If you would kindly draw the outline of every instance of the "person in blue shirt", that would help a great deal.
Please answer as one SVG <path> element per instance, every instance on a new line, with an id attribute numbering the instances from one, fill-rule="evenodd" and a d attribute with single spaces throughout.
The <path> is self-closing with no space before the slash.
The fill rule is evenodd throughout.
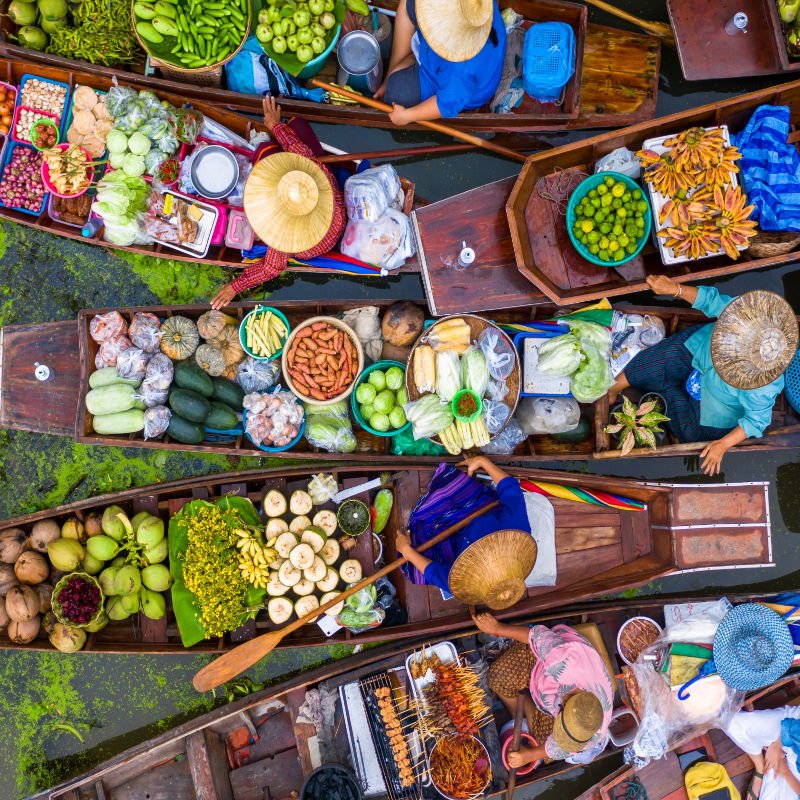
<path id="1" fill-rule="evenodd" d="M 463 110 L 479 108 L 492 100 L 501 79 L 505 55 L 506 32 L 503 20 L 495 0 L 400 0 L 395 19 L 391 56 L 385 80 L 375 93 L 375 99 L 383 98 L 394 107 L 389 117 L 395 125 L 402 126 L 413 122 L 455 117 Z"/>
<path id="2" fill-rule="evenodd" d="M 488 457 L 480 456 L 468 459 L 458 466 L 465 466 L 469 475 L 473 476 L 479 470 L 485 472 L 495 484 L 499 503 L 497 507 L 478 517 L 454 535 L 456 554 L 460 554 L 473 543 L 486 536 L 497 531 L 513 529 L 531 533 L 523 492 L 517 480 L 498 467 Z M 452 564 L 446 564 L 431 560 L 414 549 L 407 533 L 398 533 L 396 539 L 397 551 L 419 570 L 424 576 L 425 583 L 438 587 L 449 595 L 449 575 Z"/>
<path id="3" fill-rule="evenodd" d="M 784 388 L 784 373 L 794 358 L 798 344 L 798 323 L 791 306 L 779 295 L 761 290 L 748 292 L 736 298 L 723 295 L 714 287 L 681 285 L 665 276 L 649 276 L 646 283 L 654 293 L 683 299 L 710 318 L 717 318 L 717 323 L 695 326 L 680 332 L 637 354 L 619 376 L 609 392 L 612 405 L 620 392 L 629 387 L 661 394 L 667 402 L 668 428 L 680 442 L 709 441 L 701 453 L 703 471 L 711 476 L 720 472 L 722 459 L 728 450 L 750 437 L 760 437 L 771 422 L 774 401 Z"/>

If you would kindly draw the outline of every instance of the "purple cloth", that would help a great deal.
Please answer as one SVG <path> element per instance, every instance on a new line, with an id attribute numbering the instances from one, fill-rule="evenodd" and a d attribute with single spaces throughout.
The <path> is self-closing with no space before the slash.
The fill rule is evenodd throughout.
<path id="1" fill-rule="evenodd" d="M 497 493 L 493 488 L 476 480 L 449 463 L 441 463 L 437 469 L 424 496 L 420 500 L 410 515 L 408 525 L 412 546 L 418 548 L 446 528 L 459 522 L 481 507 L 497 499 Z M 439 563 L 453 563 L 459 552 L 452 537 L 440 543 L 424 554 Z M 408 563 L 403 566 L 404 575 L 415 585 L 424 585 L 424 577 L 412 564 Z"/>

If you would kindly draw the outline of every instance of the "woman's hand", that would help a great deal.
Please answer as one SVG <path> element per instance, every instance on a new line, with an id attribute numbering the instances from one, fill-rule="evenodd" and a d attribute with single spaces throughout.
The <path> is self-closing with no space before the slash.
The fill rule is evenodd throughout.
<path id="1" fill-rule="evenodd" d="M 482 611 L 477 613 L 471 612 L 472 617 L 478 629 L 484 633 L 494 636 L 499 636 L 500 624 L 494 615 L 486 611 Z"/>
<path id="2" fill-rule="evenodd" d="M 382 82 L 373 95 L 373 99 L 377 100 L 381 100 L 385 95 L 388 82 L 389 75 L 387 75 Z"/>
<path id="3" fill-rule="evenodd" d="M 477 471 L 482 470 L 488 472 L 487 468 L 495 466 L 487 456 L 477 456 L 475 457 L 467 458 L 456 466 L 465 467 L 468 475 L 473 476 Z"/>
<path id="4" fill-rule="evenodd" d="M 404 557 L 408 551 L 413 549 L 410 538 L 407 533 L 405 533 L 398 531 L 395 538 L 395 543 L 397 552 Z"/>
<path id="5" fill-rule="evenodd" d="M 414 120 L 411 117 L 409 109 L 396 103 L 393 103 L 393 111 L 389 113 L 389 118 L 395 126 L 402 127 L 409 124 Z"/>
<path id="6" fill-rule="evenodd" d="M 646 277 L 646 282 L 651 291 L 656 295 L 669 296 L 676 296 L 680 285 L 664 275 L 654 275 Z"/>
<path id="7" fill-rule="evenodd" d="M 271 132 L 274 126 L 281 122 L 281 107 L 277 103 L 275 96 L 268 95 L 262 98 L 263 122 L 267 130 Z"/>
<path id="8" fill-rule="evenodd" d="M 520 744 L 520 749 L 516 752 L 508 750 L 507 759 L 509 767 L 517 769 L 521 768 L 531 763 L 539 758 L 539 756 L 536 749 L 526 744 Z"/>
<path id="9" fill-rule="evenodd" d="M 715 475 L 720 473 L 723 458 L 730 446 L 722 440 L 718 440 L 708 444 L 701 452 L 700 457 L 702 460 L 701 465 L 705 474 L 711 476 Z"/>
<path id="10" fill-rule="evenodd" d="M 785 755 L 780 737 L 770 744 L 765 753 L 765 764 L 764 773 L 767 774 L 770 770 L 774 770 L 777 775 L 785 761 Z"/>
<path id="11" fill-rule="evenodd" d="M 218 310 L 230 304 L 236 296 L 237 292 L 233 289 L 232 284 L 229 283 L 222 286 L 212 300 L 211 305 L 212 308 Z"/>

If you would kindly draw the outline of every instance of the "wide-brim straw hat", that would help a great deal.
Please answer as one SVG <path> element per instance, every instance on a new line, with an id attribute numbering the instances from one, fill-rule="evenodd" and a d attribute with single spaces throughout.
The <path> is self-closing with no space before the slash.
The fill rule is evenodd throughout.
<path id="1" fill-rule="evenodd" d="M 755 603 L 745 603 L 732 608 L 722 620 L 716 632 L 713 644 L 713 659 L 718 674 L 729 687 L 743 691 L 754 691 L 777 681 L 791 667 L 795 650 L 791 633 L 785 620 L 766 606 Z"/>
<path id="2" fill-rule="evenodd" d="M 603 709 L 600 701 L 593 693 L 586 691 L 581 691 L 567 698 L 560 712 L 556 717 L 552 734 L 558 747 L 565 752 L 576 753 L 581 751 L 601 727 L 603 720 Z"/>
<path id="3" fill-rule="evenodd" d="M 478 54 L 487 42 L 492 26 L 494 11 L 493 0 L 416 0 L 415 8 L 417 20 L 422 34 L 433 51 L 442 58 L 452 62 L 461 62 L 469 60 Z"/>
<path id="4" fill-rule="evenodd" d="M 494 610 L 501 610 L 512 607 L 526 592 L 525 580 L 535 565 L 537 554 L 537 545 L 531 534 L 518 530 L 502 530 L 487 535 L 470 545 L 457 557 L 450 571 L 449 580 L 450 592 L 465 605 L 485 605 Z"/>
<path id="5" fill-rule="evenodd" d="M 786 300 L 777 294 L 766 290 L 753 290 L 745 293 L 732 301 L 720 314 L 713 328 L 711 343 L 711 356 L 714 367 L 724 382 L 737 389 L 756 389 L 767 385 L 784 373 L 793 359 L 798 347 L 798 323 L 792 308 Z"/>
<path id="6" fill-rule="evenodd" d="M 318 245 L 329 230 L 333 220 L 334 204 L 333 190 L 323 170 L 310 159 L 295 153 L 277 153 L 261 160 L 253 168 L 245 184 L 244 197 L 244 209 L 249 222 L 258 237 L 268 246 L 289 254 L 303 252 Z"/>

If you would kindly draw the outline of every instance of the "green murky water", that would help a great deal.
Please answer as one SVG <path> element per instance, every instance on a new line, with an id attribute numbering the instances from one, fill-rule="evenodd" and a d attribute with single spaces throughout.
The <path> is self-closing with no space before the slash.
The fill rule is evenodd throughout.
<path id="1" fill-rule="evenodd" d="M 18 798 L 97 762 L 184 719 L 200 714 L 219 701 L 195 693 L 189 680 L 207 657 L 122 657 L 96 654 L 68 656 L 22 652 L 0 654 L 0 798 Z M 81 308 L 156 303 L 186 303 L 207 299 L 225 278 L 224 269 L 148 259 L 131 259 L 8 224 L 0 224 L 0 324 L 72 319 Z M 80 446 L 68 439 L 0 430 L 0 519 L 110 491 L 176 478 L 268 464 L 266 460 Z M 795 535 L 800 529 L 799 469 L 791 453 L 728 457 L 721 481 L 768 480 L 771 484 L 771 506 L 775 568 L 698 574 L 665 580 L 646 589 L 651 594 L 723 590 L 794 588 L 800 583 Z M 481 153 L 466 153 L 439 159 L 426 158 L 404 163 L 403 173 L 416 182 L 419 195 L 433 201 L 514 173 L 516 165 Z M 418 278 L 406 276 L 378 282 L 361 279 L 288 278 L 269 286 L 273 300 L 335 296 L 352 298 L 387 297 L 423 299 Z M 682 80 L 675 53 L 663 51 L 659 115 L 777 82 L 769 79 L 689 85 Z M 608 462 L 592 467 L 606 474 L 695 482 L 705 481 L 695 459 L 660 459 L 622 463 Z M 431 140 L 426 135 L 319 126 L 321 139 L 352 151 L 411 145 Z M 323 647 L 312 651 L 285 651 L 274 654 L 251 673 L 255 680 L 274 680 L 343 654 Z M 790 267 L 738 276 L 719 285 L 734 294 L 756 286 L 780 291 L 800 309 L 800 286 Z M 570 799 L 611 768 L 606 764 L 538 788 L 539 797 Z M 662 3 L 625 1 L 628 10 L 652 19 L 667 19 Z M 581 134 L 551 136 L 554 143 L 563 143 Z M 590 10 L 590 19 L 612 22 Z M 558 464 L 557 468 L 586 468 L 582 465 Z"/>

